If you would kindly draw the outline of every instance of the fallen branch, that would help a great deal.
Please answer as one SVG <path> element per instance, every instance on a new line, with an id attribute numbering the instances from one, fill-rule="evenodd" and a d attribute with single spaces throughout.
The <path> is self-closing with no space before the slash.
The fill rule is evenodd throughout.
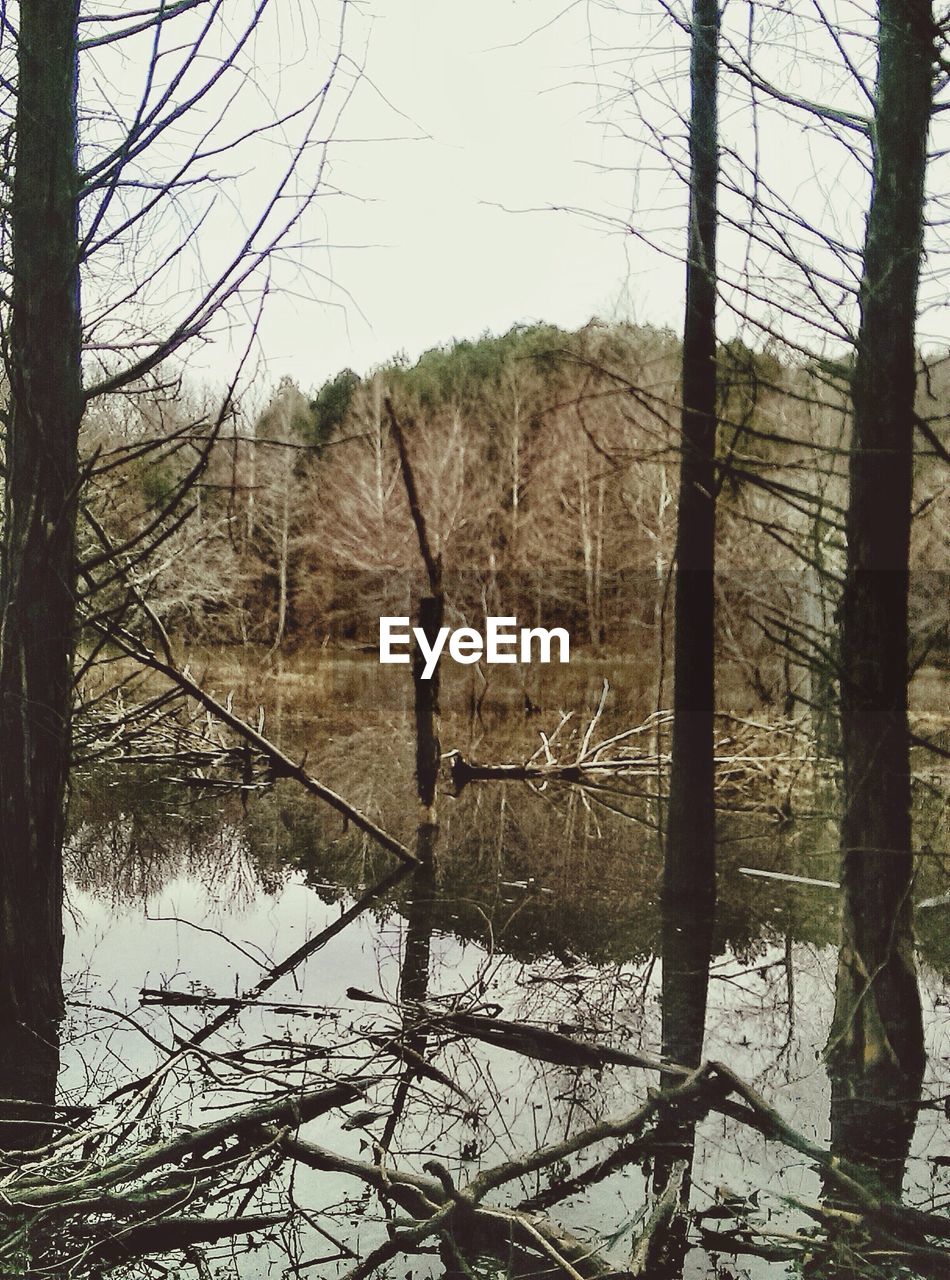
<path id="1" fill-rule="evenodd" d="M 502 1182 L 548 1166 L 607 1138 L 638 1138 L 651 1118 L 664 1107 L 691 1105 L 697 1120 L 710 1111 L 717 1111 L 796 1151 L 812 1161 L 862 1215 L 883 1223 L 913 1247 L 927 1236 L 950 1240 L 950 1218 L 904 1206 L 867 1185 L 867 1170 L 834 1156 L 820 1144 L 797 1131 L 754 1090 L 725 1065 L 709 1061 L 694 1072 L 649 1056 L 588 1044 L 540 1027 L 473 1014 L 455 1013 L 420 1004 L 419 1008 L 430 1027 L 443 1027 L 523 1055 L 562 1065 L 600 1067 L 609 1064 L 630 1065 L 680 1077 L 682 1082 L 669 1089 L 652 1091 L 645 1105 L 619 1122 L 603 1121 L 566 1141 L 538 1152 L 524 1162 L 514 1162 L 479 1175 L 470 1186 L 479 1188 L 479 1196 Z M 353 987 L 347 993 L 350 998 L 379 1000 Z"/>
<path id="2" fill-rule="evenodd" d="M 184 1249 L 194 1245 L 212 1243 L 270 1229 L 288 1223 L 291 1215 L 285 1214 L 251 1215 L 234 1218 L 184 1217 L 166 1217 L 155 1221 L 118 1229 L 111 1227 L 109 1236 L 94 1244 L 91 1253 L 92 1259 L 105 1262 L 118 1262 L 150 1253 L 165 1252 Z"/>
<path id="3" fill-rule="evenodd" d="M 5 1214 L 30 1213 L 53 1206 L 65 1207 L 71 1212 L 81 1212 L 88 1201 L 98 1199 L 105 1188 L 132 1183 L 163 1166 L 179 1166 L 186 1158 L 205 1154 L 236 1138 L 254 1136 L 270 1126 L 298 1125 L 358 1099 L 373 1081 L 367 1077 L 358 1082 L 343 1081 L 242 1110 L 223 1118 L 184 1132 L 173 1138 L 153 1143 L 61 1182 L 52 1182 L 27 1176 L 8 1179 L 1 1187 Z"/>
<path id="4" fill-rule="evenodd" d="M 635 785 L 638 779 L 649 778 L 669 767 L 669 755 L 636 745 L 637 738 L 654 743 L 659 728 L 671 722 L 670 712 L 656 711 L 641 724 L 597 741 L 595 732 L 604 712 L 608 691 L 606 681 L 596 710 L 584 726 L 575 728 L 568 736 L 560 733 L 572 716 L 563 714 L 551 735 L 540 733 L 541 745 L 527 760 L 515 762 L 483 762 L 467 759 L 458 748 L 445 753 L 443 760 L 457 794 L 474 782 L 524 782 L 540 788 L 551 782 L 573 784 L 593 790 L 618 787 L 625 782 L 631 783 L 630 794 L 647 798 Z M 742 794 L 757 787 L 770 795 L 778 785 L 789 794 L 797 783 L 813 776 L 820 763 L 814 759 L 813 744 L 799 721 L 788 721 L 766 724 L 721 713 L 717 717 L 726 722 L 726 732 L 715 743 L 716 786 L 719 791 Z"/>
<path id="5" fill-rule="evenodd" d="M 523 1246 L 541 1255 L 575 1280 L 589 1280 L 610 1273 L 611 1267 L 598 1256 L 598 1251 L 558 1226 L 524 1210 L 481 1206 L 469 1191 L 454 1187 L 446 1171 L 432 1161 L 426 1168 L 431 1172 L 423 1174 L 350 1158 L 295 1137 L 285 1136 L 280 1139 L 281 1150 L 314 1170 L 351 1175 L 415 1218 L 350 1273 L 350 1277 L 369 1274 L 385 1260 L 413 1249 L 438 1232 L 457 1232 L 465 1246 L 477 1252 L 491 1252 L 504 1259 L 509 1255 L 515 1237 L 520 1237 Z M 440 1177 L 432 1175 L 438 1169 Z"/>
<path id="6" fill-rule="evenodd" d="M 860 1166 L 834 1156 L 820 1144 L 796 1130 L 750 1086 L 723 1064 L 717 1063 L 712 1065 L 716 1074 L 744 1104 L 741 1108 L 725 1106 L 717 1108 L 761 1132 L 765 1137 L 779 1142 L 811 1160 L 835 1183 L 841 1192 L 865 1214 L 879 1216 L 897 1229 L 916 1235 L 929 1235 L 950 1240 L 950 1218 L 906 1207 L 882 1193 L 877 1195 L 866 1183 L 868 1171 Z"/>
<path id="7" fill-rule="evenodd" d="M 683 1188 L 687 1173 L 687 1163 L 681 1160 L 676 1162 L 671 1169 L 667 1180 L 648 1217 L 645 1225 L 631 1253 L 630 1266 L 631 1275 L 635 1277 L 648 1277 L 655 1274 L 655 1269 L 660 1263 L 678 1216 L 685 1235 L 686 1223 L 682 1221 L 683 1209 Z"/>
<path id="8" fill-rule="evenodd" d="M 146 667 L 164 676 L 238 735 L 268 761 L 275 778 L 288 778 L 297 782 L 307 791 L 334 809 L 376 843 L 408 864 L 419 864 L 416 855 L 331 789 L 311 776 L 302 765 L 295 762 L 260 733 L 205 690 L 184 670 L 179 668 L 168 655 L 162 659 L 138 640 L 119 628 L 96 627 L 101 633 L 126 655 Z"/>
<path id="9" fill-rule="evenodd" d="M 411 1199 L 413 1191 L 434 1209 L 425 1219 L 413 1221 L 396 1232 L 347 1274 L 346 1280 L 363 1280 L 399 1254 L 415 1251 L 425 1240 L 448 1229 L 456 1210 L 478 1222 L 486 1214 L 520 1230 L 523 1240 L 538 1246 L 540 1237 L 543 1244 L 539 1251 L 574 1280 L 585 1275 L 601 1275 L 612 1270 L 591 1247 L 519 1210 L 482 1209 L 483 1197 L 507 1183 L 543 1169 L 589 1147 L 611 1138 L 626 1138 L 642 1133 L 649 1121 L 665 1109 L 704 1098 L 710 1107 L 719 1087 L 712 1066 L 708 1064 L 691 1073 L 683 1084 L 653 1094 L 642 1106 L 619 1120 L 604 1120 L 563 1141 L 545 1146 L 520 1159 L 507 1161 L 481 1172 L 463 1188 L 454 1187 L 446 1171 L 433 1162 L 425 1167 L 439 1175 L 430 1181 L 381 1167 L 343 1159 L 330 1152 L 296 1140 L 285 1140 L 285 1147 L 314 1168 L 350 1173 L 395 1198 L 400 1195 L 399 1187 L 410 1189 L 410 1212 L 418 1213 L 420 1201 Z"/>
<path id="10" fill-rule="evenodd" d="M 597 1069 L 610 1065 L 631 1067 L 660 1072 L 686 1079 L 691 1074 L 688 1069 L 665 1062 L 656 1056 L 617 1049 L 610 1046 L 591 1044 L 540 1026 L 481 1015 L 441 1011 L 426 1004 L 424 1011 L 429 1025 L 442 1026 L 459 1033 L 523 1055 L 553 1064 Z"/>

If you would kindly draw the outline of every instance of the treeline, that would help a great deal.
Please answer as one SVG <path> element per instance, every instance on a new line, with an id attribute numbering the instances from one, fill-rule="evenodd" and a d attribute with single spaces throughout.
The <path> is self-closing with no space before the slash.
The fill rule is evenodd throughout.
<path id="1" fill-rule="evenodd" d="M 101 455 L 125 449 L 119 486 L 104 472 L 95 505 L 115 544 L 128 542 L 168 507 L 168 530 L 158 554 L 142 567 L 141 589 L 170 632 L 189 642 L 267 645 L 375 644 L 380 614 L 410 614 L 423 574 L 386 409 L 388 398 L 405 429 L 433 549 L 443 559 L 450 623 L 512 613 L 526 623 L 569 626 L 575 644 L 651 654 L 664 629 L 675 528 L 680 409 L 681 341 L 668 329 L 593 322 L 575 333 L 538 325 L 430 350 L 413 365 L 399 358 L 364 378 L 345 370 L 309 397 L 285 379 L 261 413 L 207 427 L 201 408 L 181 399 L 137 408 L 134 421 L 106 403 L 86 432 Z M 843 561 L 849 425 L 848 369 L 817 360 L 794 363 L 731 341 L 719 352 L 719 631 L 724 657 L 735 659 L 764 693 L 788 695 L 789 669 L 817 660 L 832 626 Z M 945 564 L 946 534 L 933 455 L 919 457 L 913 563 L 921 572 Z M 914 590 L 919 635 L 934 646 L 941 587 L 920 572 Z M 940 419 L 948 405 L 948 364 L 936 362 L 921 393 L 921 415 Z M 187 520 L 176 515 L 175 496 L 189 488 Z M 126 455 L 141 440 L 140 462 Z"/>

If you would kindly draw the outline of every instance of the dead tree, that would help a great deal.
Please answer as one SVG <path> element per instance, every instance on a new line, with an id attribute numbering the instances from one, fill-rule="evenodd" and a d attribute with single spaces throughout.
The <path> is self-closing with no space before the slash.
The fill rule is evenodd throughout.
<path id="1" fill-rule="evenodd" d="M 273 85 L 267 84 L 268 115 L 251 130 L 232 132 L 234 96 L 255 89 L 246 59 L 274 4 L 184 0 L 120 18 L 79 13 L 78 0 L 22 0 L 0 28 L 0 51 L 15 68 L 4 67 L 0 110 L 12 120 L 15 150 L 10 209 L 0 210 L 0 229 L 12 276 L 11 294 L 2 298 L 10 408 L 5 447 L 3 548 L 0 560 L 0 899 L 0 1096 L 49 1104 L 56 1070 L 56 1027 L 62 1012 L 62 852 L 72 710 L 73 660 L 79 614 L 77 566 L 82 574 L 85 613 L 96 619 L 96 592 L 116 583 L 112 562 L 98 553 L 76 565 L 81 484 L 96 463 L 82 458 L 79 427 L 91 398 L 122 390 L 127 395 L 176 380 L 162 365 L 202 336 L 210 321 L 243 300 L 253 281 L 269 268 L 319 190 L 332 122 L 320 121 L 340 64 L 340 49 L 330 49 L 328 74 L 291 107 L 270 107 Z M 267 184 L 254 187 L 235 241 L 191 292 L 179 290 L 182 257 L 197 248 L 196 229 L 211 216 L 220 194 L 220 156 L 277 137 L 286 149 Z M 181 512 L 162 510 L 120 548 L 126 565 L 162 540 Z M 78 115 L 80 61 L 94 70 L 81 94 L 87 118 Z M 200 443 L 188 484 L 200 478 L 209 451 Z M 107 608 L 110 623 L 135 612 L 131 602 Z M 132 87 L 123 79 L 126 57 L 138 68 Z M 195 218 L 191 227 L 176 222 L 186 204 Z M 23 1135 L 9 1128 L 1 1145 L 13 1145 Z M 160 309 L 166 324 L 157 332 L 151 318 Z M 82 319 L 78 285 L 84 269 Z M 82 132 L 84 169 L 78 162 Z"/>
<path id="2" fill-rule="evenodd" d="M 853 422 L 841 655 L 844 810 L 842 822 L 844 917 L 835 1025 L 830 1046 L 839 1070 L 898 1072 L 919 1078 L 924 1056 L 921 1010 L 914 963 L 911 895 L 913 878 L 908 713 L 908 565 L 913 474 L 916 309 L 923 241 L 927 141 L 931 114 L 935 28 L 928 0 L 882 0 L 879 11 L 879 62 L 874 108 L 874 173 L 863 260 L 860 325 L 852 384 Z"/>
<path id="3" fill-rule="evenodd" d="M 440 673 L 437 664 L 429 680 L 424 677 L 425 659 L 417 642 L 413 644 L 412 661 L 416 739 L 416 781 L 421 813 L 418 831 L 418 855 L 423 862 L 431 862 L 434 856 L 438 827 L 436 800 L 438 777 L 441 761 L 439 730 L 440 708 Z M 443 624 L 445 608 L 442 559 L 433 552 L 403 431 L 391 401 L 387 398 L 386 409 L 399 457 L 401 471 L 427 577 L 428 592 L 420 599 L 418 622 L 430 646 L 434 644 Z"/>
<path id="4" fill-rule="evenodd" d="M 700 887 L 711 893 L 715 854 L 714 766 L 713 759 L 716 380 L 716 238 L 718 162 L 717 94 L 719 9 L 716 0 L 694 0 L 691 34 L 690 195 L 686 298 L 682 372 L 682 429 L 675 582 L 674 713 L 664 892 L 674 897 Z"/>

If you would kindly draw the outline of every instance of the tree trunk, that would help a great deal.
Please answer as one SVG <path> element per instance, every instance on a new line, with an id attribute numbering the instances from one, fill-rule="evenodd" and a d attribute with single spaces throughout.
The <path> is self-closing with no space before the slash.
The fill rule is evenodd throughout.
<path id="1" fill-rule="evenodd" d="M 714 769 L 713 765 L 715 500 L 716 374 L 716 336 L 717 58 L 719 18 L 717 0 L 694 0 L 692 24 L 690 147 L 691 176 L 686 309 L 684 330 L 682 389 L 682 435 L 676 554 L 673 731 L 664 892 L 673 898 L 696 889 L 706 893 L 714 880 Z"/>
<path id="2" fill-rule="evenodd" d="M 12 313 L 8 369 L 11 403 L 6 449 L 3 546 L 0 564 L 0 830 L 3 834 L 0 870 L 0 1096 L 51 1104 L 58 1058 L 57 1028 L 62 1012 L 62 858 L 65 792 L 69 762 L 72 671 L 75 619 L 75 542 L 78 478 L 78 432 L 83 409 L 77 225 L 77 0 L 21 0 L 15 168 L 12 195 Z M 11 1129 L 4 1129 L 3 1145 L 10 1146 Z"/>
<path id="3" fill-rule="evenodd" d="M 290 492 L 291 474 L 287 474 L 280 513 L 278 553 L 278 605 L 276 629 L 270 653 L 276 653 L 281 647 L 285 638 L 288 608 L 289 548 L 290 514 Z"/>
<path id="4" fill-rule="evenodd" d="M 425 659 L 418 643 L 414 643 L 411 656 L 414 691 L 414 710 L 416 734 L 416 771 L 417 793 L 421 808 L 420 833 L 425 829 L 430 832 L 425 845 L 431 855 L 431 834 L 437 824 L 436 797 L 441 755 L 439 732 L 440 702 L 440 672 L 438 662 L 429 680 L 423 679 Z M 436 595 L 421 597 L 417 623 L 424 633 L 431 649 L 443 624 L 445 603 L 440 584 Z"/>
<path id="5" fill-rule="evenodd" d="M 916 303 L 922 247 L 927 138 L 931 106 L 934 25 L 927 0 L 880 0 L 879 61 L 874 124 L 875 152 L 874 178 L 865 242 L 858 346 L 852 384 L 853 420 L 845 586 L 842 610 L 842 735 L 844 772 L 843 861 L 844 919 L 835 1025 L 830 1046 L 842 1069 L 918 1072 L 923 1058 L 921 1011 L 913 958 L 911 821 L 908 719 L 908 563 L 912 494 Z"/>

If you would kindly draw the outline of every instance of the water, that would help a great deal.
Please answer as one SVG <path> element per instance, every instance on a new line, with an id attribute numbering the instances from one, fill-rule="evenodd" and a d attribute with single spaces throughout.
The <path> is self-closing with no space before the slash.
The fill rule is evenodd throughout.
<path id="1" fill-rule="evenodd" d="M 618 794 L 510 783 L 475 784 L 441 802 L 442 833 L 436 874 L 404 876 L 204 1043 L 164 1078 L 152 1121 L 156 1134 L 220 1115 L 223 1105 L 245 1105 L 285 1082 L 298 1087 L 331 1070 L 376 1077 L 360 1104 L 305 1127 L 308 1137 L 343 1154 L 368 1161 L 381 1141 L 393 1166 L 418 1170 L 435 1157 L 461 1186 L 478 1172 L 638 1107 L 658 1076 L 636 1068 L 561 1066 L 435 1027 L 404 1029 L 398 999 L 530 1022 L 579 1039 L 657 1055 L 661 1051 L 664 944 L 673 1021 L 688 1035 L 698 1032 L 689 997 L 701 920 L 662 921 L 655 775 Z M 68 1102 L 101 1097 L 148 1072 L 222 1008 L 142 1003 L 142 989 L 220 1001 L 252 990 L 267 971 L 330 926 L 392 867 L 392 860 L 286 782 L 249 799 L 169 782 L 166 775 L 100 768 L 84 771 L 73 798 L 66 975 L 70 1006 L 60 1083 Z M 794 793 L 792 820 L 778 821 L 776 796 L 749 788 L 726 793 L 720 821 L 718 908 L 711 938 L 704 1054 L 731 1067 L 803 1134 L 828 1145 L 831 1089 L 822 1058 L 834 1005 L 839 896 L 834 888 L 751 876 L 748 868 L 835 882 L 838 848 L 832 787 Z M 308 750 L 308 768 L 408 844 L 415 824 L 410 709 L 405 672 L 362 657 L 303 659 L 262 680 L 258 670 L 209 654 L 207 681 L 251 716 L 258 701 L 268 707 L 267 733 L 299 755 Z M 649 671 L 634 663 L 580 660 L 567 669 L 534 669 L 529 687 L 493 675 L 478 719 L 471 715 L 473 676 L 450 672 L 442 744 L 482 761 L 524 760 L 568 708 L 581 725 L 599 704 L 605 675 L 612 686 L 596 733 L 603 739 L 647 717 L 656 703 Z M 711 1114 L 696 1131 L 690 1204 L 697 1214 L 682 1275 L 778 1277 L 791 1265 L 696 1247 L 700 1229 L 733 1229 L 730 1206 L 748 1200 L 758 1229 L 801 1236 L 815 1226 L 795 1202 L 818 1203 L 822 1184 L 810 1162 L 731 1119 Z M 206 1250 L 223 1275 L 336 1274 L 353 1264 L 338 1254 L 364 1251 L 384 1239 L 384 1208 L 355 1179 L 296 1167 L 292 1198 L 306 1208 L 252 1252 L 229 1242 Z M 950 1202 L 950 1140 L 941 1101 L 950 1091 L 950 906 L 936 903 L 919 912 L 919 965 L 927 1031 L 928 1069 L 904 1181 L 905 1201 L 926 1209 Z M 546 1212 L 622 1270 L 651 1188 L 651 1169 L 640 1159 Z M 513 1183 L 494 1202 L 514 1205 L 567 1181 L 612 1148 L 603 1144 Z M 395 1033 L 458 1086 L 407 1076 L 407 1066 L 365 1038 Z M 935 855 L 921 858 L 918 899 L 939 899 L 949 888 L 945 864 Z M 923 797 L 918 822 L 933 837 L 942 809 Z M 438 1258 L 394 1263 L 394 1275 L 439 1270 Z M 279 1177 L 260 1197 L 286 1205 L 287 1184 Z M 762 714 L 736 687 L 732 710 Z"/>

